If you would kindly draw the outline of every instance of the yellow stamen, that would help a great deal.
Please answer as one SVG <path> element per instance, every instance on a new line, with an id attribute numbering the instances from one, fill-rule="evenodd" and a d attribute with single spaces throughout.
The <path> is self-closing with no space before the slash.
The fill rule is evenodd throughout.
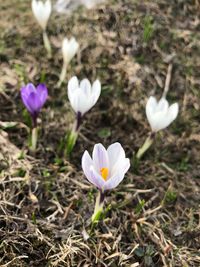
<path id="1" fill-rule="evenodd" d="M 101 171 L 101 175 L 104 180 L 107 180 L 109 170 L 108 172 L 108 168 L 101 168 L 100 173 Z"/>

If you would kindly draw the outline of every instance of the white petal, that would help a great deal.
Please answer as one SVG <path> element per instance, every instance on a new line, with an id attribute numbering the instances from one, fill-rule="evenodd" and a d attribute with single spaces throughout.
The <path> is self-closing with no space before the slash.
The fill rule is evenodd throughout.
<path id="1" fill-rule="evenodd" d="M 75 76 L 74 76 L 69 80 L 68 85 L 68 90 L 74 90 L 78 88 L 79 88 L 79 82 L 77 77 Z"/>
<path id="2" fill-rule="evenodd" d="M 93 83 L 92 87 L 93 101 L 93 105 L 95 105 L 100 95 L 101 91 L 101 84 L 99 80 L 97 80 Z"/>
<path id="3" fill-rule="evenodd" d="M 70 99 L 70 104 L 71 102 L 72 107 L 76 113 L 79 112 L 83 115 L 89 110 L 91 109 L 92 105 L 90 99 L 91 98 L 87 98 L 83 91 L 79 88 L 73 93 L 73 94 Z"/>
<path id="4" fill-rule="evenodd" d="M 93 166 L 93 162 L 88 152 L 89 151 L 85 151 L 82 157 L 82 168 L 86 177 L 91 180 L 90 173 L 91 175 L 90 167 Z"/>
<path id="5" fill-rule="evenodd" d="M 46 21 L 46 25 L 48 21 L 51 14 L 52 8 L 51 1 L 50 0 L 46 0 L 45 4 L 44 5 L 44 18 Z"/>
<path id="6" fill-rule="evenodd" d="M 120 143 L 117 142 L 113 144 L 108 147 L 107 151 L 109 159 L 110 170 L 113 175 L 113 171 L 117 168 L 115 167 L 118 163 L 118 161 L 125 159 L 125 153 L 123 148 L 122 147 Z"/>
<path id="7" fill-rule="evenodd" d="M 129 169 L 130 166 L 130 160 L 127 158 L 121 158 L 123 157 L 119 158 L 119 159 L 113 167 L 111 172 L 111 176 L 113 176 L 117 174 L 119 172 L 126 172 L 128 169 L 126 169 L 127 165 Z"/>
<path id="8" fill-rule="evenodd" d="M 104 168 L 108 168 L 109 171 L 109 163 L 108 154 L 106 150 L 103 145 L 99 143 L 98 145 L 97 143 L 94 147 L 92 156 L 95 169 L 96 169 L 96 171 L 100 173 L 101 169 Z"/>
<path id="9" fill-rule="evenodd" d="M 178 103 L 176 103 L 172 104 L 169 108 L 168 112 L 168 116 L 171 118 L 171 122 L 176 119 L 177 115 L 178 115 L 179 109 Z"/>
<path id="10" fill-rule="evenodd" d="M 71 102 L 71 100 L 73 95 L 76 89 L 77 90 L 79 87 L 79 82 L 76 76 L 74 76 L 69 80 L 68 85 L 68 97 Z"/>
<path id="11" fill-rule="evenodd" d="M 98 188 L 101 190 L 104 189 L 105 183 L 105 182 L 101 175 L 97 172 L 93 166 L 91 166 L 90 169 L 90 176 L 88 180 Z"/>
<path id="12" fill-rule="evenodd" d="M 44 30 L 45 30 L 48 22 L 48 20 L 50 16 L 52 8 L 50 0 L 48 0 L 44 3 L 41 1 L 32 0 L 32 10 L 35 17 L 39 24 L 42 28 Z"/>
<path id="13" fill-rule="evenodd" d="M 69 46 L 69 42 L 68 38 L 64 38 L 62 42 L 62 47 L 63 59 L 66 60 L 68 60 L 65 58 L 68 58 L 68 52 Z"/>
<path id="14" fill-rule="evenodd" d="M 93 164 L 93 162 L 88 152 L 89 151 L 85 151 L 82 157 L 82 168 L 85 175 L 89 182 L 96 186 L 97 188 L 102 189 L 104 186 L 105 182 L 101 176 L 95 171 Z"/>
<path id="15" fill-rule="evenodd" d="M 121 171 L 119 171 L 109 179 L 105 182 L 104 189 L 105 190 L 109 190 L 114 188 L 118 186 L 120 182 L 124 179 L 125 174 L 128 170 L 130 167 L 130 160 L 128 159 L 126 159 L 121 166 L 122 167 Z"/>
<path id="16" fill-rule="evenodd" d="M 156 98 L 152 96 L 150 96 L 148 100 L 146 105 L 146 109 L 149 109 L 155 111 L 156 108 L 158 104 Z"/>
<path id="17" fill-rule="evenodd" d="M 151 96 L 148 100 L 146 106 L 146 115 L 148 120 L 150 124 L 151 127 L 151 124 L 154 112 L 155 112 L 157 104 L 157 102 L 156 98 Z"/>
<path id="18" fill-rule="evenodd" d="M 81 107 L 82 95 L 79 87 L 78 89 L 74 90 L 73 94 L 70 95 L 69 93 L 69 100 L 71 105 L 73 109 L 76 113 L 80 112 Z"/>
<path id="19" fill-rule="evenodd" d="M 158 111 L 163 112 L 167 112 L 167 111 L 169 107 L 168 101 L 164 98 L 161 98 L 157 105 L 156 110 L 156 112 L 160 112 Z"/>
<path id="20" fill-rule="evenodd" d="M 73 36 L 69 41 L 66 37 L 63 41 L 62 46 L 63 59 L 65 63 L 65 64 L 69 64 L 69 63 L 75 55 L 77 53 L 79 46 L 79 45 L 75 39 Z"/>
<path id="21" fill-rule="evenodd" d="M 83 79 L 80 83 L 80 87 L 82 91 L 83 91 L 86 96 L 87 97 L 91 97 L 91 84 L 89 80 L 87 79 Z"/>
<path id="22" fill-rule="evenodd" d="M 178 104 L 179 103 L 175 103 L 171 105 L 168 110 L 167 115 L 167 119 L 166 121 L 165 128 L 169 126 L 176 118 L 178 114 L 179 109 Z"/>

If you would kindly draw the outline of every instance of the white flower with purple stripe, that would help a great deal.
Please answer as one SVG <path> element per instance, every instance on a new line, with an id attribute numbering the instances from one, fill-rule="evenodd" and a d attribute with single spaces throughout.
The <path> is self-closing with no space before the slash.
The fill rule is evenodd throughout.
<path id="1" fill-rule="evenodd" d="M 125 152 L 120 143 L 116 142 L 108 147 L 107 151 L 102 144 L 96 144 L 93 149 L 92 158 L 91 158 L 88 152 L 89 151 L 85 151 L 82 158 L 82 167 L 85 175 L 89 182 L 96 186 L 99 190 L 103 192 L 114 188 L 118 186 L 120 182 L 124 179 L 125 174 L 128 170 L 130 166 L 130 160 L 125 156 Z"/>

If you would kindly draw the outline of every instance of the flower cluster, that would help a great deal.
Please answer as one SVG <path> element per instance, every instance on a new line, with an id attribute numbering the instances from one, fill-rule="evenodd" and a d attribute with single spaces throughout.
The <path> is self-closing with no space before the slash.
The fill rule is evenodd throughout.
<path id="1" fill-rule="evenodd" d="M 52 7 L 51 0 L 46 0 L 46 2 L 44 2 L 40 0 L 32 0 L 32 8 L 33 14 L 36 20 L 42 29 L 43 33 L 43 39 L 44 45 L 47 51 L 48 56 L 50 59 L 52 55 L 51 46 L 48 36 L 46 31 L 48 22 L 52 11 Z M 60 86 L 64 80 L 66 73 L 68 64 L 69 64 L 72 59 L 76 54 L 79 48 L 79 45 L 75 38 L 73 37 L 69 40 L 66 38 L 63 39 L 62 46 L 63 62 L 63 66 L 58 84 L 58 86 Z"/>
<path id="2" fill-rule="evenodd" d="M 93 222 L 98 221 L 100 213 L 102 213 L 105 193 L 108 190 L 114 189 L 121 183 L 130 167 L 130 160 L 125 156 L 125 151 L 119 142 L 110 145 L 107 149 L 100 143 L 95 145 L 91 157 L 87 149 L 82 156 L 82 168 L 85 175 L 89 182 L 97 188 L 99 193 L 96 202 L 94 213 L 92 217 Z M 75 122 L 72 128 L 67 135 L 66 140 L 66 152 L 69 157 L 76 143 L 80 129 L 81 123 L 84 116 L 97 102 L 101 93 L 101 82 L 97 79 L 92 83 L 86 78 L 79 82 L 78 77 L 74 76 L 68 81 L 68 98 L 72 108 L 75 113 Z M 135 158 L 139 160 L 153 143 L 157 133 L 166 128 L 176 119 L 179 111 L 179 107 L 177 103 L 170 105 L 164 96 L 158 101 L 151 95 L 146 104 L 146 116 L 151 128 L 151 132 L 142 146 L 138 151 Z M 48 97 L 48 92 L 47 88 L 44 84 L 40 84 L 36 87 L 31 83 L 29 83 L 21 88 L 21 97 L 24 104 L 31 116 L 32 120 L 32 139 L 31 148 L 34 152 L 36 149 L 38 134 L 37 118 Z M 50 56 L 51 52 L 51 47 L 46 32 L 47 24 L 52 10 L 51 1 L 47 0 L 45 3 L 41 1 L 33 0 L 32 5 L 33 14 L 41 27 L 43 31 L 44 44 Z M 79 48 L 78 43 L 73 36 L 71 39 L 64 38 L 62 44 L 63 66 L 58 85 L 61 85 L 65 78 L 68 64 L 77 53 Z"/>

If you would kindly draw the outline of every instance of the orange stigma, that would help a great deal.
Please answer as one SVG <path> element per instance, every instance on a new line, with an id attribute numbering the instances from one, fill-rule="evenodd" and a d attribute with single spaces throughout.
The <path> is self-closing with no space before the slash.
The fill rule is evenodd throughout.
<path id="1" fill-rule="evenodd" d="M 101 170 L 100 170 L 102 178 L 106 181 L 108 176 L 108 171 L 109 173 L 108 168 L 101 168 Z"/>

